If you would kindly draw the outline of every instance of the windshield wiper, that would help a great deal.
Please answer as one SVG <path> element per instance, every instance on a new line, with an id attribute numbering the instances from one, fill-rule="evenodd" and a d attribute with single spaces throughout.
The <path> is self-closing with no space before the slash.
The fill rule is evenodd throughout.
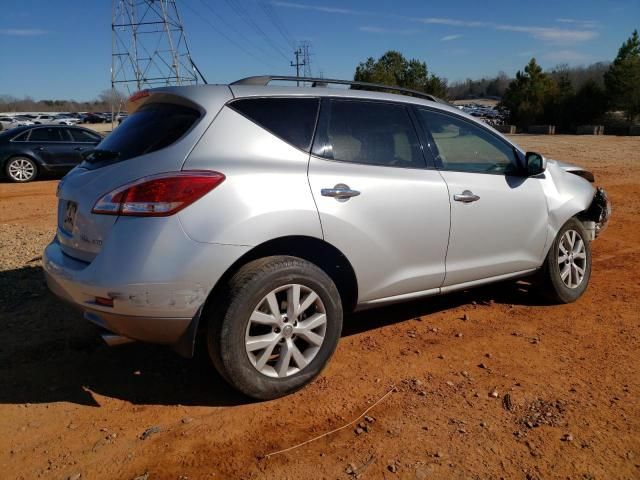
<path id="1" fill-rule="evenodd" d="M 104 160 L 111 160 L 120 157 L 120 152 L 110 150 L 98 149 L 94 149 L 86 151 L 82 154 L 85 161 L 92 163 Z"/>

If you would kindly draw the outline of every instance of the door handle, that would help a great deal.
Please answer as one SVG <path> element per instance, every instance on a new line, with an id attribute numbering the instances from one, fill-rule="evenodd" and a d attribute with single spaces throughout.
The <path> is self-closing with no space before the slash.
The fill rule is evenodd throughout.
<path id="1" fill-rule="evenodd" d="M 39 146 L 34 149 L 37 151 L 44 151 L 45 149 L 45 147 L 41 146 Z"/>
<path id="2" fill-rule="evenodd" d="M 465 190 L 460 194 L 455 194 L 454 196 L 454 200 L 459 202 L 466 203 L 471 203 L 479 200 L 480 196 L 474 194 L 469 190 Z"/>
<path id="3" fill-rule="evenodd" d="M 321 195 L 327 197 L 332 197 L 339 201 L 345 201 L 352 197 L 360 195 L 360 191 L 350 189 L 348 185 L 342 184 L 338 184 L 331 188 L 325 188 L 321 189 Z"/>
<path id="4" fill-rule="evenodd" d="M 84 150 L 84 147 L 76 147 L 75 146 L 74 151 L 80 151 Z"/>

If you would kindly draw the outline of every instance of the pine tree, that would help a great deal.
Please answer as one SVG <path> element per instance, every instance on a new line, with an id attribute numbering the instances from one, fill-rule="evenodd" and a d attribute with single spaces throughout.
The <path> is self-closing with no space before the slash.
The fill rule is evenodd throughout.
<path id="1" fill-rule="evenodd" d="M 636 29 L 630 38 L 625 41 L 620 48 L 616 58 L 605 75 L 605 83 L 610 102 L 612 108 L 619 109 L 625 112 L 627 120 L 631 122 L 640 114 L 640 38 Z"/>
<path id="2" fill-rule="evenodd" d="M 447 85 L 445 80 L 433 74 L 429 74 L 426 63 L 415 59 L 408 60 L 398 51 L 388 51 L 377 60 L 371 57 L 365 62 L 359 64 L 356 69 L 354 80 L 408 88 L 427 93 L 443 98 L 447 97 Z"/>
<path id="3" fill-rule="evenodd" d="M 554 87 L 554 83 L 548 74 L 544 73 L 542 69 L 533 57 L 523 70 L 516 73 L 516 78 L 512 81 L 504 95 L 501 105 L 510 111 L 511 122 L 520 126 L 527 127 L 543 118 L 545 111 L 545 106 L 553 92 Z"/>

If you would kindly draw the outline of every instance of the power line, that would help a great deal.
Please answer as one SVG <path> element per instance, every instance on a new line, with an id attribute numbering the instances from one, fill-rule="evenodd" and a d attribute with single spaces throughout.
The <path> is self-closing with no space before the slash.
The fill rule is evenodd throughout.
<path id="1" fill-rule="evenodd" d="M 228 35 L 205 17 L 201 15 L 190 5 L 184 1 L 181 3 L 188 9 L 197 17 L 211 28 L 219 35 L 223 37 L 230 43 L 243 52 L 248 55 L 267 66 L 270 68 L 275 68 L 274 65 L 267 62 L 262 58 L 256 55 L 241 45 Z"/>
<path id="2" fill-rule="evenodd" d="M 260 6 L 266 15 L 267 17 L 280 33 L 285 41 L 292 49 L 296 49 L 296 41 L 286 28 L 280 18 L 270 5 L 263 0 L 257 0 Z"/>
<path id="3" fill-rule="evenodd" d="M 269 54 L 267 50 L 266 50 L 260 45 L 251 41 L 250 39 L 241 32 L 221 15 L 208 3 L 204 0 L 199 0 L 219 21 L 225 25 L 232 31 L 241 38 L 244 43 L 250 45 L 265 54 Z"/>
<path id="4" fill-rule="evenodd" d="M 272 48 L 286 60 L 288 60 L 287 54 L 275 43 L 253 19 L 249 14 L 244 7 L 234 0 L 226 0 L 226 2 L 242 20 L 261 36 Z"/>

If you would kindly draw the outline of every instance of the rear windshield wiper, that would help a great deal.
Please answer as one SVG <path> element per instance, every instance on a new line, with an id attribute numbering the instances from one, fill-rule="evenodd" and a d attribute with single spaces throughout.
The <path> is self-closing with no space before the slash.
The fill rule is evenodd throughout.
<path id="1" fill-rule="evenodd" d="M 84 160 L 90 163 L 96 162 L 104 160 L 111 160 L 120 157 L 120 152 L 110 150 L 98 149 L 94 149 L 83 152 L 83 156 Z"/>

